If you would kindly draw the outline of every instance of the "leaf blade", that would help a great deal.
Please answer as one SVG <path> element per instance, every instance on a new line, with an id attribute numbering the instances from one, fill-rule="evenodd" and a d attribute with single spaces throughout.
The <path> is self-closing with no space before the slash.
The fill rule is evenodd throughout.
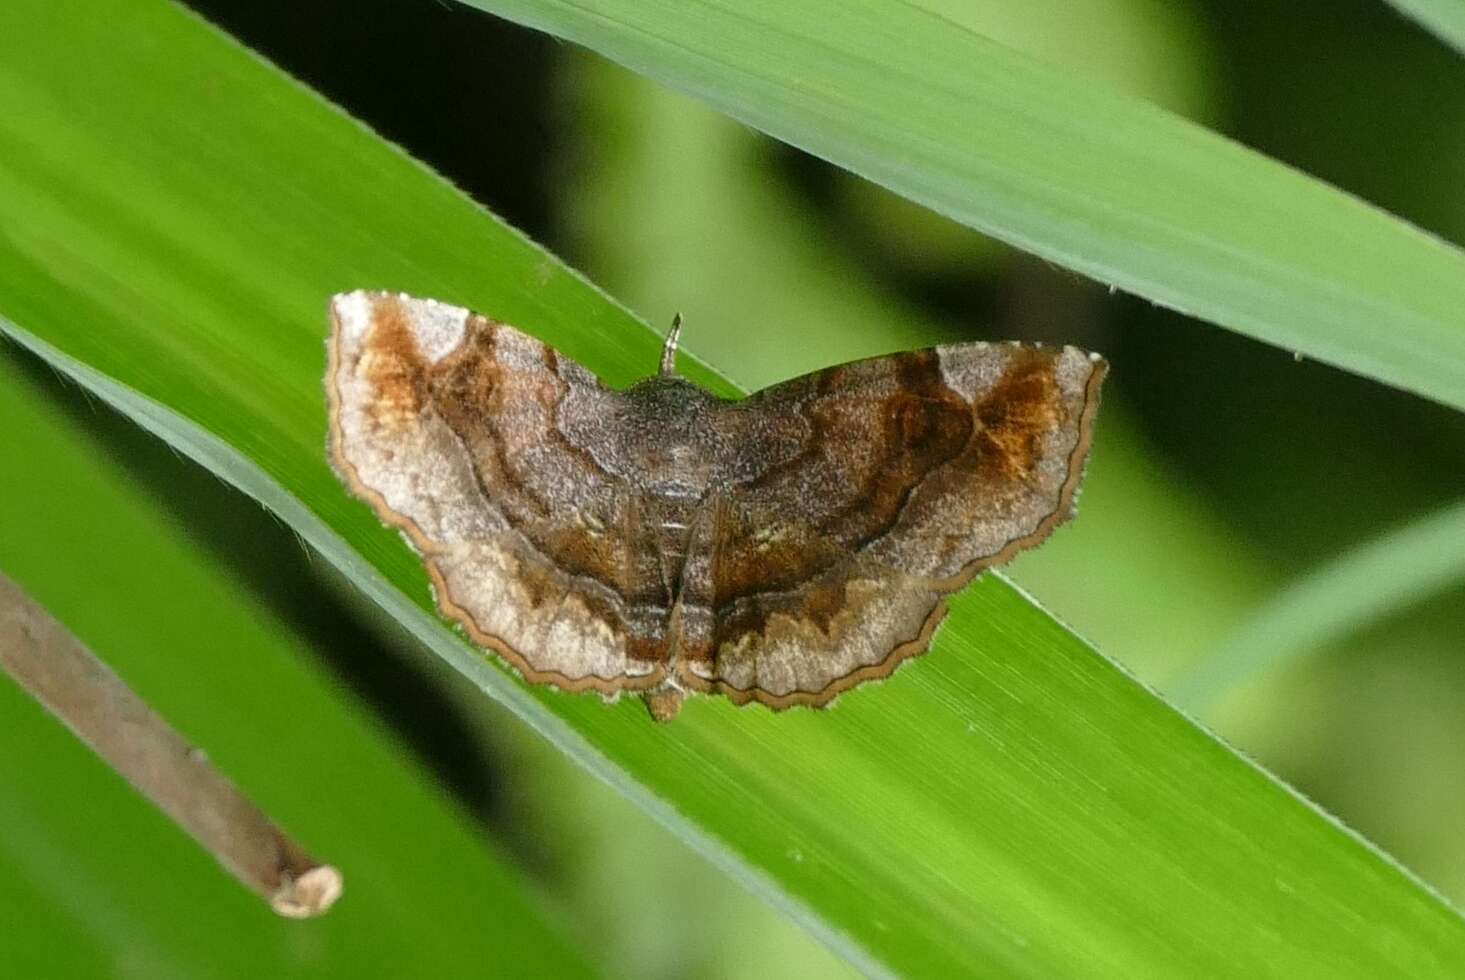
<path id="1" fill-rule="evenodd" d="M 629 0 L 463 0 L 474 6 L 574 41 L 961 222 L 1099 280 L 1267 342 L 1460 408 L 1465 401 L 1465 252 L 1351 196 L 1139 100 L 1123 98 L 1022 56 L 943 16 L 943 5 L 889 2 L 728 5 L 711 0 L 649 5 Z"/>
<path id="2" fill-rule="evenodd" d="M 1465 579 L 1465 503 L 1457 503 L 1366 541 L 1283 587 L 1250 615 L 1212 652 L 1188 668 L 1167 690 L 1176 701 L 1200 713 L 1231 690 L 1264 672 L 1284 667 L 1325 645 Z"/>
<path id="3" fill-rule="evenodd" d="M 1458 0 L 1387 0 L 1391 5 L 1461 53 L 1465 55 L 1465 4 Z"/>

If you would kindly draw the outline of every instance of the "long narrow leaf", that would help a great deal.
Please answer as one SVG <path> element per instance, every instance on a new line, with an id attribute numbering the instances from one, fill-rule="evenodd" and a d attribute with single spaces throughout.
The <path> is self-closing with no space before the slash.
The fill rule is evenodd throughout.
<path id="1" fill-rule="evenodd" d="M 718 0 L 464 0 L 471 4 L 585 45 L 650 77 L 691 93 L 759 129 L 850 169 L 933 209 L 1082 273 L 1270 343 L 1458 407 L 1465 405 L 1465 253 L 1322 183 L 1154 107 L 1053 69 L 980 36 L 952 17 L 945 1 L 873 0 L 751 4 Z"/>
<path id="2" fill-rule="evenodd" d="M 1461 53 L 1465 55 L 1465 3 L 1460 0 L 1387 0 L 1395 7 Z"/>
<path id="3" fill-rule="evenodd" d="M 1279 668 L 1359 628 L 1465 579 L 1465 502 L 1388 532 L 1350 551 L 1285 588 L 1251 615 L 1221 646 L 1193 666 L 1168 689 L 1177 702 L 1201 711 L 1232 689 L 1265 671 Z"/>

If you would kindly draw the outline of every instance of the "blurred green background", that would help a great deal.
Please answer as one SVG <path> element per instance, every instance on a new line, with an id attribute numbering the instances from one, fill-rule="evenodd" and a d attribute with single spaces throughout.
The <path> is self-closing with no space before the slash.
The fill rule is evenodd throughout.
<path id="1" fill-rule="evenodd" d="M 434 167 L 655 324 L 681 310 L 700 356 L 717 368 L 722 351 L 742 351 L 739 385 L 754 388 L 819 367 L 832 338 L 852 357 L 962 338 L 1067 342 L 1102 351 L 1114 365 L 1079 519 L 1009 571 L 1051 611 L 1162 693 L 1179 686 L 1282 588 L 1391 529 L 1439 512 L 1465 498 L 1465 420 L 1457 413 L 1110 291 L 967 230 L 569 46 L 452 4 L 200 0 L 190 5 Z M 44 399 L 55 420 L 171 512 L 179 532 L 219 563 L 389 729 L 435 779 L 445 813 L 525 880 L 591 965 L 616 974 L 650 977 L 755 977 L 780 961 L 783 975 L 845 975 L 849 968 L 537 739 L 325 575 L 287 529 L 206 474 L 100 409 L 16 350 L 2 350 L 0 385 Z M 967 22 L 1000 41 L 1164 106 L 1355 193 L 1451 241 L 1465 241 L 1465 69 L 1458 54 L 1374 0 L 1293 3 L 1090 0 L 1021 4 L 989 0 L 964 5 Z M 1206 690 L 1200 720 L 1392 854 L 1458 904 L 1465 902 L 1465 584 L 1455 580 L 1315 649 L 1289 648 L 1289 661 L 1236 686 Z M 21 872 L 0 863 L 0 896 L 20 893 Z M 80 751 L 55 765 L 94 766 Z"/>

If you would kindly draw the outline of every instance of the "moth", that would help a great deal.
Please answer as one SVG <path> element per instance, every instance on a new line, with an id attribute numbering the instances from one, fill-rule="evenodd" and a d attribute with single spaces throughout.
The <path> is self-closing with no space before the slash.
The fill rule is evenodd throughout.
<path id="1" fill-rule="evenodd" d="M 677 324 L 668 335 L 657 373 L 619 391 L 533 336 L 455 305 L 391 293 L 359 291 L 333 296 L 327 375 L 331 462 L 344 484 L 421 553 L 441 612 L 531 682 L 615 698 L 626 691 L 641 694 L 655 720 L 669 721 L 693 692 L 780 708 L 824 705 L 858 683 L 883 678 L 928 646 L 950 595 L 983 571 L 1038 543 L 1071 515 L 1089 448 L 1106 362 L 1084 350 L 975 342 L 859 360 L 786 381 L 739 400 L 725 400 L 676 374 Z"/>

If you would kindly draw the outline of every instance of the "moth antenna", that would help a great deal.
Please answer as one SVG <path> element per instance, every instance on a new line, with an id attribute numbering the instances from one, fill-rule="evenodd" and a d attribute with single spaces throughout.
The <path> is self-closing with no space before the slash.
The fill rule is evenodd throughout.
<path id="1" fill-rule="evenodd" d="M 675 374 L 675 364 L 679 337 L 683 320 L 679 311 L 673 317 L 671 327 L 665 339 L 663 350 L 660 361 L 659 373 L 663 376 L 670 376 Z"/>

